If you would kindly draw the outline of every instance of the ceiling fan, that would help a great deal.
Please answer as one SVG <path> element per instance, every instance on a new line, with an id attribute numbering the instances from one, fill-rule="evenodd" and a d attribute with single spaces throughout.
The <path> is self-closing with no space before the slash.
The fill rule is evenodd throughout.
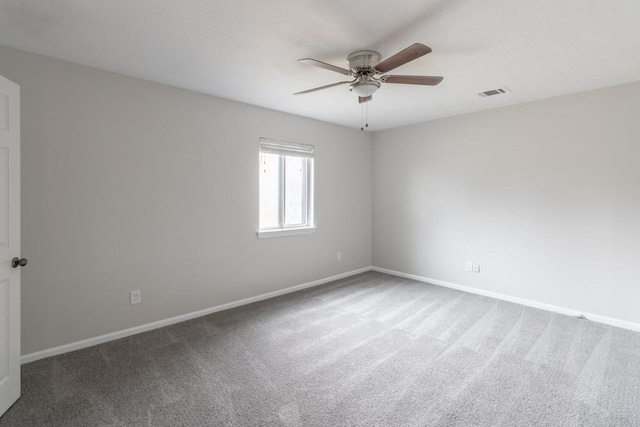
<path id="1" fill-rule="evenodd" d="M 322 68 L 355 78 L 350 81 L 343 81 L 303 91 L 293 94 L 297 95 L 309 93 L 349 83 L 349 90 L 358 95 L 359 103 L 369 102 L 373 95 L 380 87 L 382 83 L 390 83 L 435 86 L 442 81 L 443 77 L 435 76 L 389 75 L 381 75 L 431 52 L 433 50 L 424 44 L 416 43 L 381 62 L 381 55 L 377 51 L 369 50 L 355 51 L 347 56 L 348 69 L 343 68 L 310 58 L 299 59 L 299 62 Z"/>

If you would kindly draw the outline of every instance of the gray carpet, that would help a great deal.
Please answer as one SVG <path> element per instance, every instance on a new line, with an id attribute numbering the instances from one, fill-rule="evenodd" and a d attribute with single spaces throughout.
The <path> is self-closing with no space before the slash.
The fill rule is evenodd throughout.
<path id="1" fill-rule="evenodd" d="M 640 334 L 583 320 L 372 272 L 311 289 L 215 314 L 113 342 L 23 365 L 23 396 L 0 420 L 0 426 L 225 426 L 565 426 L 640 426 Z"/>

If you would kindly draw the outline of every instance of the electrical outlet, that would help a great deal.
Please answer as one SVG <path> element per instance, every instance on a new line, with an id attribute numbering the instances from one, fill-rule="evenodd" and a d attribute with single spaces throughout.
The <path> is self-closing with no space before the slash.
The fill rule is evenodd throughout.
<path id="1" fill-rule="evenodd" d="M 141 290 L 135 290 L 130 292 L 130 303 L 131 305 L 140 304 L 141 302 Z"/>
<path id="2" fill-rule="evenodd" d="M 478 263 L 473 263 L 472 270 L 473 268 L 473 272 L 478 273 L 480 272 L 480 264 Z"/>
<path id="3" fill-rule="evenodd" d="M 338 262 L 340 262 L 342 259 L 342 254 L 341 252 L 337 252 L 337 253 L 336 257 Z"/>
<path id="4" fill-rule="evenodd" d="M 467 261 L 465 264 L 465 270 L 470 272 L 473 271 L 473 263 L 471 261 Z"/>

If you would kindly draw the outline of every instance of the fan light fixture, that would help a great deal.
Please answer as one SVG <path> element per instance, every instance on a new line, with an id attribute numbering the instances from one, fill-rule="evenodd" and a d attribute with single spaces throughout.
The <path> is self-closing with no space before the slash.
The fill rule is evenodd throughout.
<path id="1" fill-rule="evenodd" d="M 371 80 L 367 80 L 363 81 L 358 81 L 350 85 L 349 88 L 351 91 L 360 97 L 368 97 L 375 93 L 380 87 L 380 82 L 375 81 Z"/>

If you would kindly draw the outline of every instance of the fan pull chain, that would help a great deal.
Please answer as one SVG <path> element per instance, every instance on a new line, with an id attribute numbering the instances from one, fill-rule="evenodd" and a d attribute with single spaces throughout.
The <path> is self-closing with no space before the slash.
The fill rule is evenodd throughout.
<path id="1" fill-rule="evenodd" d="M 365 128 L 368 128 L 368 107 L 369 103 L 367 102 L 365 105 Z"/>
<path id="2" fill-rule="evenodd" d="M 365 128 L 368 128 L 368 103 L 362 103 L 361 106 L 361 131 L 364 131 Z"/>

